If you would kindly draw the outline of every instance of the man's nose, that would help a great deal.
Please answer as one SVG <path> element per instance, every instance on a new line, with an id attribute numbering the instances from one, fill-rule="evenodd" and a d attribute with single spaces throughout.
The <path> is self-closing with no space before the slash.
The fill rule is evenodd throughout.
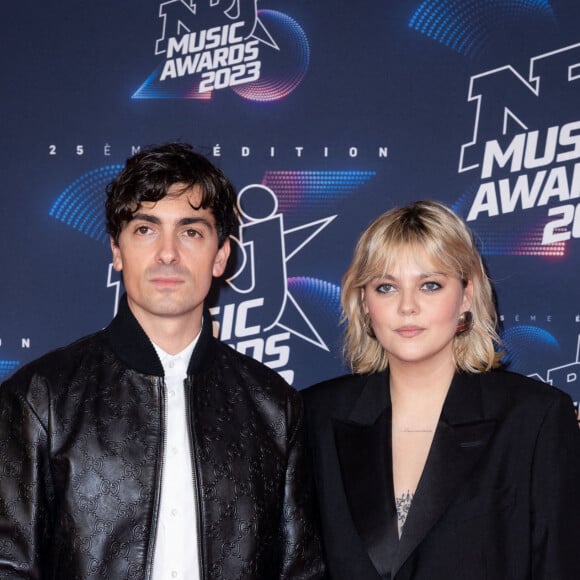
<path id="1" fill-rule="evenodd" d="M 178 260 L 179 254 L 177 246 L 177 241 L 173 235 L 161 235 L 159 241 L 159 245 L 157 258 L 161 263 L 165 264 L 169 264 L 174 263 Z"/>

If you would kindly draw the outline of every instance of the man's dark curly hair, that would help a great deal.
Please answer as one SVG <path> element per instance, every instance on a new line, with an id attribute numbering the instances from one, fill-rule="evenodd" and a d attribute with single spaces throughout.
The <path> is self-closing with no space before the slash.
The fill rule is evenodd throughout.
<path id="1" fill-rule="evenodd" d="M 190 145 L 183 143 L 170 143 L 145 148 L 128 159 L 123 170 L 107 187 L 105 208 L 107 229 L 115 244 L 118 244 L 120 234 L 124 224 L 130 221 L 144 202 L 156 202 L 165 197 L 170 187 L 178 183 L 184 185 L 184 191 L 194 186 L 199 186 L 201 191 L 201 200 L 198 208 L 209 209 L 215 218 L 220 248 L 238 226 L 238 216 L 235 190 L 223 172 L 202 155 L 194 152 Z"/>

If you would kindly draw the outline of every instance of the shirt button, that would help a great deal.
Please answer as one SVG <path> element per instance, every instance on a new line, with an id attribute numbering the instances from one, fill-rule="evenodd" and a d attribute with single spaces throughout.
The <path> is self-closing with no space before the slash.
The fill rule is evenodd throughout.
<path id="1" fill-rule="evenodd" d="M 168 365 L 170 369 L 171 368 L 174 368 L 175 364 L 176 363 L 172 360 L 171 360 Z"/>
<path id="2" fill-rule="evenodd" d="M 174 392 L 176 391 L 172 390 L 169 393 L 170 397 L 174 397 L 176 393 Z"/>
<path id="3" fill-rule="evenodd" d="M 171 575 L 173 579 L 174 578 L 177 578 L 178 574 L 178 572 L 176 571 L 172 571 Z"/>
<path id="4" fill-rule="evenodd" d="M 178 512 L 178 510 L 174 508 L 174 509 L 171 510 L 171 514 L 172 516 L 176 516 Z"/>
<path id="5" fill-rule="evenodd" d="M 175 455 L 177 455 L 179 452 L 178 448 L 174 447 L 172 449 L 172 453 Z"/>

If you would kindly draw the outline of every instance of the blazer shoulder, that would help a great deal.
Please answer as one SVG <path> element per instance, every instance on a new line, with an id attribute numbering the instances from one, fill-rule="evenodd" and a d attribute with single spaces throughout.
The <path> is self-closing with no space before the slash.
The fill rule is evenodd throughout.
<path id="1" fill-rule="evenodd" d="M 501 400 L 510 402 L 515 405 L 544 410 L 556 403 L 567 405 L 572 405 L 571 397 L 566 393 L 557 387 L 534 378 L 503 370 L 495 370 L 481 375 L 481 381 L 484 391 L 484 396 L 497 401 Z"/>
<path id="2" fill-rule="evenodd" d="M 315 384 L 299 392 L 304 400 L 307 411 L 312 412 L 316 412 L 333 413 L 342 408 L 346 409 L 350 409 L 358 398 L 365 387 L 374 382 L 379 378 L 380 374 L 363 375 L 359 374 L 347 374 Z"/>
<path id="3" fill-rule="evenodd" d="M 567 395 L 557 387 L 532 377 L 525 376 L 514 372 L 500 369 L 481 374 L 483 384 L 489 388 L 495 387 L 499 389 L 504 389 L 517 392 L 521 391 L 530 396 L 545 397 L 559 397 Z"/>
<path id="4" fill-rule="evenodd" d="M 312 385 L 306 388 L 301 391 L 302 395 L 307 399 L 325 398 L 329 396 L 334 396 L 342 392 L 350 390 L 363 380 L 363 376 L 354 374 L 346 374 L 341 376 L 332 378 Z"/>

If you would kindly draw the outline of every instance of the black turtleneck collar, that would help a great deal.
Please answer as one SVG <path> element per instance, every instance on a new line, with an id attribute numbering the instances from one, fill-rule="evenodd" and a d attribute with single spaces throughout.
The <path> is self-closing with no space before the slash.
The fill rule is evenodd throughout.
<path id="1" fill-rule="evenodd" d="M 105 334 L 115 354 L 130 368 L 144 374 L 159 376 L 164 376 L 163 366 L 152 343 L 129 308 L 126 293 L 120 300 L 118 313 L 105 330 Z M 202 330 L 191 357 L 188 368 L 188 375 L 195 374 L 208 364 L 213 355 L 215 339 L 213 338 L 211 317 L 206 308 L 203 317 Z"/>

